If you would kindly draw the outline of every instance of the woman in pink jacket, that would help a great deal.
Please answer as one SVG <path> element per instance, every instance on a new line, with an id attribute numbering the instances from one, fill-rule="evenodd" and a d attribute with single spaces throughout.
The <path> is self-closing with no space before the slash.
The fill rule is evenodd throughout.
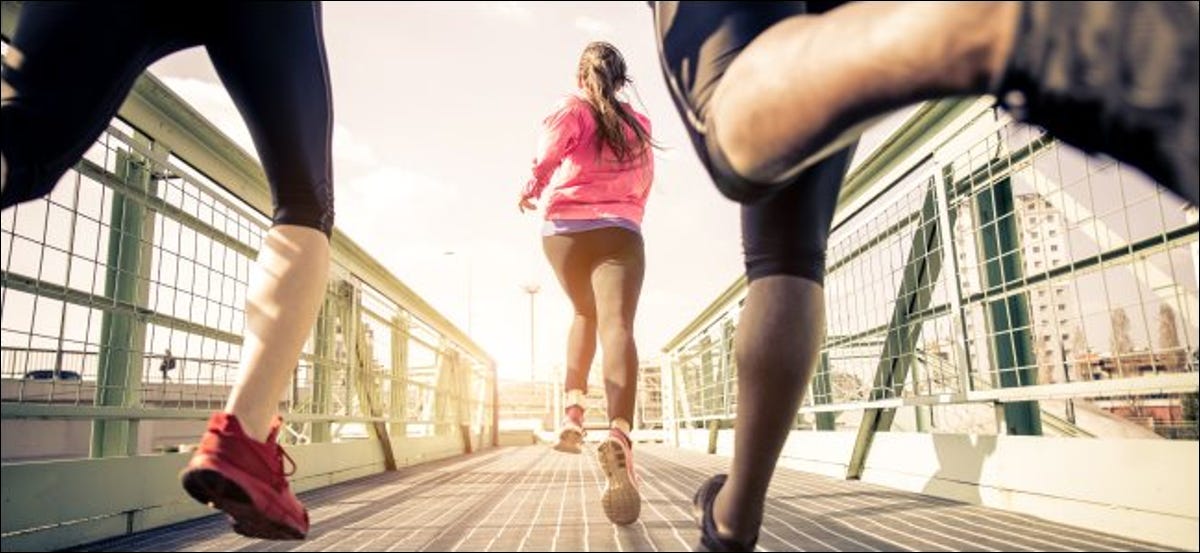
<path id="1" fill-rule="evenodd" d="M 522 211 L 536 209 L 533 201 L 546 193 L 543 248 L 575 310 L 567 344 L 566 415 L 555 450 L 573 453 L 581 452 L 584 395 L 598 335 L 604 352 L 603 367 L 611 430 L 596 454 L 608 481 L 602 500 L 607 517 L 617 524 L 632 524 L 640 513 L 640 498 L 636 486 L 629 433 L 634 411 L 638 365 L 633 326 L 645 265 L 640 223 L 653 178 L 653 159 L 649 120 L 615 95 L 629 82 L 623 57 L 615 47 L 605 42 L 589 43 L 580 59 L 577 76 L 578 91 L 560 102 L 544 123 L 531 177 L 521 193 L 519 206 Z"/>

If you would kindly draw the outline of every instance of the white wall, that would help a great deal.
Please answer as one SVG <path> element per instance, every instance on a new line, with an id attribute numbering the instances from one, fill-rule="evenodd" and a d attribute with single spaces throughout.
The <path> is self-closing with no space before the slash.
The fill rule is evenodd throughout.
<path id="1" fill-rule="evenodd" d="M 1048 520 L 1190 550 L 1200 549 L 1200 443 L 1192 441 L 1129 439 L 1098 439 L 889 432 L 877 434 L 865 464 L 862 480 L 869 483 L 1022 513 Z M 789 437 L 780 461 L 781 466 L 844 479 L 855 438 L 855 431 L 818 432 L 794 431 Z M 684 429 L 679 431 L 679 447 L 707 452 L 709 431 Z M 732 455 L 733 430 L 720 430 L 717 455 Z"/>

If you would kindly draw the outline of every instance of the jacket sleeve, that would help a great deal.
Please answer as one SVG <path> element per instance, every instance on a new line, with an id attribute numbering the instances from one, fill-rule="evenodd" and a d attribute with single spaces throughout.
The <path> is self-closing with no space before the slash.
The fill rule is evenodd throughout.
<path id="1" fill-rule="evenodd" d="M 562 161 L 578 144 L 581 130 L 579 109 L 576 103 L 568 99 L 560 103 L 554 112 L 543 121 L 535 157 L 532 164 L 532 174 L 522 190 L 522 198 L 538 198 L 549 182 L 551 177 Z"/>

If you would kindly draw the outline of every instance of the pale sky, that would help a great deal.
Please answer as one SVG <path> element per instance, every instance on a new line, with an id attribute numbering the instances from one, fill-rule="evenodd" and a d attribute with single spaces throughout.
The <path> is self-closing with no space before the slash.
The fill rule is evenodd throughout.
<path id="1" fill-rule="evenodd" d="M 642 358 L 656 357 L 661 346 L 742 272 L 737 208 L 718 195 L 697 161 L 668 96 L 659 70 L 649 10 L 644 3 L 325 3 L 325 33 L 334 93 L 337 225 L 460 327 L 467 327 L 467 288 L 471 286 L 472 335 L 497 360 L 501 378 L 529 377 L 529 302 L 520 285 L 534 281 L 543 287 L 536 299 L 536 363 L 540 372 L 563 362 L 570 306 L 541 251 L 540 215 L 518 214 L 517 193 L 528 177 L 539 125 L 557 100 L 572 90 L 578 56 L 589 40 L 608 39 L 624 52 L 637 92 L 630 100 L 651 117 L 656 139 L 667 147 L 658 156 L 655 181 L 643 226 L 648 267 L 635 330 Z M 202 49 L 192 49 L 161 60 L 150 69 L 235 140 L 253 152 L 246 130 Z"/>
<path id="2" fill-rule="evenodd" d="M 562 364 L 571 309 L 541 250 L 541 215 L 518 214 L 516 196 L 527 178 L 541 121 L 560 97 L 572 91 L 578 55 L 590 40 L 607 39 L 623 51 L 638 93 L 629 99 L 652 119 L 656 140 L 667 148 L 658 154 L 656 176 L 643 227 L 648 267 L 635 330 L 642 359 L 654 359 L 664 344 L 742 273 L 737 207 L 718 195 L 691 149 L 660 75 L 649 12 L 644 3 L 336 3 L 325 4 L 325 30 L 335 101 L 334 152 L 338 226 L 462 329 L 467 329 L 469 288 L 472 336 L 497 360 L 501 378 L 517 379 L 529 377 L 529 300 L 521 285 L 531 282 L 542 285 L 536 301 L 537 377 Z M 150 70 L 252 154 L 247 130 L 202 49 L 189 49 L 158 62 Z M 1150 262 L 1193 293 L 1180 306 L 1186 342 L 1196 342 L 1194 245 L 1189 276 L 1185 249 L 1181 259 Z M 1085 323 L 1098 348 L 1106 342 L 1108 298 L 1096 283 L 1079 283 L 1080 299 L 1095 298 L 1097 319 Z M 887 119 L 863 136 L 855 161 L 860 160 L 912 110 L 906 110 Z M 1133 218 L 1181 225 L 1182 211 L 1139 201 L 1153 210 Z M 1072 237 L 1072 251 L 1098 247 L 1097 236 Z M 1114 284 L 1119 291 L 1138 288 L 1132 273 Z M 1154 190 L 1149 184 L 1129 184 L 1126 194 Z M 1135 319 L 1141 334 L 1152 334 L 1152 323 Z M 1131 228 L 1115 228 L 1109 242 L 1130 233 Z M 1118 206 L 1095 206 L 1103 213 L 1121 213 Z M 1138 296 L 1153 297 L 1157 293 L 1147 287 Z M 1046 158 L 1051 165 L 1070 158 Z"/>

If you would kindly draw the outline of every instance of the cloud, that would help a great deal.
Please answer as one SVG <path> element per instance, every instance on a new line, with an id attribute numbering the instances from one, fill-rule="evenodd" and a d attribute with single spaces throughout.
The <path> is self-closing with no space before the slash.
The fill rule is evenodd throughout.
<path id="1" fill-rule="evenodd" d="M 578 15 L 574 21 L 574 26 L 590 36 L 597 38 L 610 36 L 614 32 L 614 28 L 610 23 L 585 15 Z"/>
<path id="2" fill-rule="evenodd" d="M 379 163 L 373 150 L 370 145 L 357 139 L 348 128 L 340 124 L 335 124 L 333 135 L 333 141 L 332 145 L 334 160 L 371 166 Z"/>
<path id="3" fill-rule="evenodd" d="M 160 78 L 166 85 L 251 155 L 255 155 L 255 150 L 248 130 L 228 93 L 222 85 L 209 81 L 188 77 L 168 77 Z"/>
<path id="4" fill-rule="evenodd" d="M 164 77 L 160 78 L 165 84 L 251 155 L 256 153 L 248 128 L 225 88 L 220 84 L 205 80 L 187 77 Z M 335 162 L 357 164 L 369 167 L 377 165 L 379 161 L 370 145 L 359 140 L 345 125 L 334 123 L 332 151 Z"/>
<path id="5" fill-rule="evenodd" d="M 408 228 L 429 229 L 437 227 L 432 214 L 451 212 L 458 197 L 458 189 L 428 176 L 391 163 L 382 163 L 368 143 L 358 139 L 350 129 L 337 123 L 333 131 L 338 225 L 359 238 L 386 232 L 405 222 L 414 223 Z M 201 79 L 185 77 L 163 77 L 163 82 L 252 156 L 255 152 L 250 133 L 225 88 L 218 83 Z"/>
<path id="6" fill-rule="evenodd" d="M 360 176 L 352 176 L 338 181 L 335 192 L 338 217 L 337 225 L 358 241 L 372 242 L 371 238 L 378 239 L 376 252 L 397 248 L 396 238 L 403 236 L 404 240 L 415 243 L 436 236 L 436 229 L 441 228 L 447 213 L 454 213 L 460 196 L 457 188 L 426 175 L 393 165 L 384 165 Z"/>
<path id="7" fill-rule="evenodd" d="M 515 1 L 501 1 L 497 2 L 482 2 L 474 4 L 484 15 L 504 19 L 513 22 L 529 25 L 533 23 L 534 19 L 533 13 L 529 7 L 527 2 Z"/>
<path id="8" fill-rule="evenodd" d="M 345 184 L 347 188 L 364 197 L 371 197 L 383 203 L 400 202 L 445 202 L 452 201 L 458 196 L 456 187 L 439 183 L 433 178 L 426 175 L 396 166 L 384 165 L 360 177 L 348 179 Z M 376 205 L 375 209 L 384 207 Z"/>

